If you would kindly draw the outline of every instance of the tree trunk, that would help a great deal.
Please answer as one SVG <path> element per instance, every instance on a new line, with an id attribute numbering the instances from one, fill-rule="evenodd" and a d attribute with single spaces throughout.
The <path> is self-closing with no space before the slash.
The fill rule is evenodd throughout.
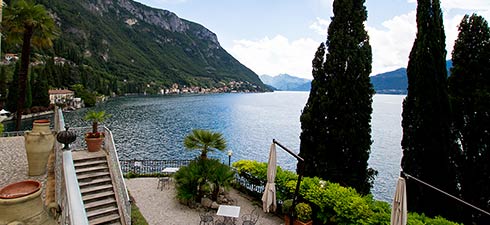
<path id="1" fill-rule="evenodd" d="M 21 60 L 21 64 L 18 76 L 19 82 L 19 94 L 17 104 L 16 130 L 19 131 L 20 129 L 25 101 L 26 95 L 26 86 L 30 59 L 31 45 L 31 40 L 33 33 L 33 26 L 25 26 L 25 31 L 23 36 L 23 40 Z"/>
<path id="2" fill-rule="evenodd" d="M 96 133 L 98 130 L 98 123 L 97 122 L 93 122 L 92 125 L 92 133 Z"/>

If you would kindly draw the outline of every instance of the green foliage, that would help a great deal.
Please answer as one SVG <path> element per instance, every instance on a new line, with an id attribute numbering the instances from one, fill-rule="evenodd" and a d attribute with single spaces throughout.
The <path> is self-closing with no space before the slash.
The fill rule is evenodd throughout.
<path id="1" fill-rule="evenodd" d="M 181 167 L 174 175 L 175 180 L 176 182 L 177 196 L 178 199 L 194 202 L 196 201 L 198 197 L 199 191 L 198 187 L 203 183 L 201 168 L 197 160 L 193 160 L 189 165 L 185 167 Z"/>
<path id="2" fill-rule="evenodd" d="M 3 132 L 4 130 L 4 126 L 1 122 L 0 124 L 0 136 Z"/>
<path id="3" fill-rule="evenodd" d="M 131 202 L 131 224 L 136 225 L 148 225 L 147 221 L 141 213 L 139 209 L 136 204 L 135 200 L 134 199 L 131 195 L 131 193 L 129 193 Z"/>
<path id="4" fill-rule="evenodd" d="M 111 114 L 108 114 L 104 111 L 93 111 L 91 110 L 87 112 L 84 118 L 84 120 L 92 122 L 92 133 L 97 133 L 98 131 L 98 123 L 104 122 L 104 121 L 112 116 Z"/>
<path id="5" fill-rule="evenodd" d="M 328 180 L 352 187 L 364 194 L 369 193 L 377 172 L 368 166 L 371 142 L 371 129 L 370 125 L 372 109 L 372 96 L 374 92 L 369 76 L 371 72 L 372 54 L 368 36 L 364 26 L 367 16 L 364 0 L 360 1 L 350 0 L 337 0 L 333 2 L 334 15 L 329 26 L 327 41 L 319 46 L 312 63 L 314 79 L 308 100 L 300 119 L 302 131 L 301 135 L 300 156 L 305 159 L 304 174 L 311 177 L 318 176 Z M 328 49 L 326 52 L 325 45 Z"/>
<path id="6" fill-rule="evenodd" d="M 391 208 L 389 204 L 385 202 L 374 200 L 372 195 L 360 195 L 354 188 L 344 187 L 338 184 L 323 180 L 317 177 L 311 178 L 305 176 L 301 183 L 299 193 L 301 199 L 308 203 L 313 209 L 313 218 L 324 224 L 340 224 L 344 225 L 357 224 L 390 224 Z M 264 174 L 268 170 L 259 163 L 246 160 L 241 160 L 234 163 L 233 165 L 240 174 L 248 173 L 250 176 Z M 409 213 L 409 224 L 457 224 L 439 217 L 433 218 L 429 218 L 423 215 L 419 215 L 415 213 Z M 285 173 L 289 180 L 285 179 L 279 183 L 276 178 L 276 189 L 284 189 L 290 194 L 295 192 L 297 176 L 292 176 L 288 173 Z M 288 212 L 292 204 L 291 198 L 283 201 L 283 213 Z M 278 171 L 278 176 L 282 176 L 283 170 Z M 260 169 L 256 169 L 249 165 L 257 165 Z"/>
<path id="7" fill-rule="evenodd" d="M 19 91 L 18 84 L 18 73 L 20 65 L 20 62 L 19 62 L 15 64 L 12 79 L 8 86 L 8 91 L 6 103 L 5 107 L 6 107 L 8 111 L 13 112 L 17 111 L 17 104 L 19 96 L 18 89 Z"/>
<path id="8" fill-rule="evenodd" d="M 95 106 L 96 102 L 96 94 L 93 93 L 88 91 L 82 84 L 75 84 L 71 86 L 71 88 L 74 92 L 75 90 L 75 95 L 76 97 L 80 97 L 84 102 L 86 107 L 90 107 Z"/>
<path id="9" fill-rule="evenodd" d="M 33 88 L 32 95 L 33 100 L 32 105 L 35 106 L 39 106 L 48 107 L 50 103 L 49 94 L 49 89 L 46 71 L 46 69 L 44 69 L 34 78 L 30 78 L 34 81 L 32 86 Z"/>
<path id="10" fill-rule="evenodd" d="M 312 212 L 312 208 L 306 203 L 300 203 L 296 205 L 295 208 L 296 215 L 298 219 L 299 220 L 303 222 L 307 222 L 311 220 Z"/>
<path id="11" fill-rule="evenodd" d="M 2 31 L 6 38 L 6 42 L 10 44 L 21 44 L 22 46 L 20 69 L 19 68 L 18 79 L 19 85 L 17 103 L 17 111 L 16 130 L 20 129 L 23 108 L 27 101 L 29 107 L 31 103 L 30 99 L 32 96 L 26 92 L 30 91 L 28 80 L 28 74 L 30 62 L 31 46 L 42 48 L 52 46 L 52 40 L 57 36 L 57 28 L 52 17 L 48 13 L 44 6 L 40 5 L 28 0 L 20 0 L 12 2 L 8 7 L 5 8 L 2 24 Z"/>
<path id="12" fill-rule="evenodd" d="M 402 124 L 403 131 L 402 146 L 403 151 L 402 168 L 405 172 L 457 196 L 457 188 L 454 161 L 457 148 L 456 140 L 451 132 L 450 108 L 447 90 L 447 76 L 446 61 L 445 38 L 442 13 L 440 6 L 440 0 L 419 0 L 417 7 L 417 24 L 418 32 L 410 54 L 407 70 L 408 86 L 408 93 L 403 103 Z M 442 215 L 448 218 L 453 218 L 459 213 L 457 207 L 447 207 L 454 204 L 454 201 L 441 194 L 437 194 L 431 189 L 415 182 L 407 182 L 407 193 L 417 193 L 408 195 L 408 208 L 416 212 L 423 212 L 431 216 Z"/>
<path id="13" fill-rule="evenodd" d="M 160 88 L 169 87 L 174 83 L 187 86 L 196 85 L 210 87 L 220 85 L 220 82 L 239 81 L 247 81 L 256 86 L 258 90 L 267 90 L 255 73 L 244 66 L 220 47 L 214 34 L 200 25 L 178 18 L 175 14 L 157 9 L 153 9 L 137 3 L 129 2 L 122 4 L 118 2 L 113 4 L 89 1 L 39 0 L 48 8 L 63 22 L 61 27 L 62 35 L 55 43 L 54 50 L 56 55 L 70 60 L 79 65 L 86 65 L 89 72 L 80 70 L 81 83 L 86 87 L 90 87 L 92 91 L 103 93 L 108 90 L 112 92 L 154 93 L 158 92 Z M 182 22 L 182 27 L 170 28 L 161 26 L 161 24 L 175 24 L 169 21 L 177 21 Z M 123 23 L 129 18 L 139 18 L 136 24 L 130 25 Z M 93 12 L 92 7 L 107 9 L 103 13 Z M 131 5 L 132 10 L 128 10 L 127 4 Z M 145 15 L 156 15 L 151 18 Z M 153 84 L 148 89 L 147 84 Z"/>
<path id="14" fill-rule="evenodd" d="M 484 209 L 490 209 L 490 195 L 482 193 L 490 193 L 490 160 L 490 149 L 490 134 L 489 130 L 490 124 L 490 73 L 490 29 L 488 23 L 483 17 L 473 14 L 472 16 L 466 15 L 459 25 L 459 34 L 455 44 L 452 56 L 453 65 L 449 79 L 449 92 L 453 116 L 454 131 L 461 145 L 460 154 L 456 159 L 462 198 Z M 468 224 L 488 224 L 488 216 L 484 216 L 470 208 L 462 208 L 463 216 L 462 221 Z"/>
<path id="15" fill-rule="evenodd" d="M 178 172 L 174 176 L 176 180 L 177 188 L 177 197 L 180 199 L 192 202 L 199 201 L 201 197 L 207 195 L 212 197 L 210 199 L 217 200 L 220 188 L 229 188 L 234 179 L 234 172 L 227 166 L 219 162 L 219 160 L 198 158 L 198 159 L 192 161 L 188 166 L 180 168 Z"/>
<path id="16" fill-rule="evenodd" d="M 287 214 L 290 213 L 291 208 L 293 203 L 293 199 L 287 199 L 283 201 L 282 208 L 282 212 L 283 214 Z"/>
<path id="17" fill-rule="evenodd" d="M 207 152 L 216 150 L 223 151 L 226 149 L 226 142 L 222 134 L 218 132 L 214 132 L 207 130 L 198 129 L 194 129 L 191 133 L 184 138 L 184 145 L 187 149 L 194 150 L 196 149 L 201 151 L 201 155 L 202 159 L 207 158 Z"/>

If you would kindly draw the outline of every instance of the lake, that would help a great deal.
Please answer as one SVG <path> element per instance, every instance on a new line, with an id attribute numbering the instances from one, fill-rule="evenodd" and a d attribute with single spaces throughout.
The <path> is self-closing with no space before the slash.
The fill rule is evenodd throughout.
<path id="1" fill-rule="evenodd" d="M 113 132 L 116 145 L 121 159 L 189 159 L 198 156 L 199 152 L 186 150 L 183 146 L 183 138 L 195 128 L 206 129 L 222 132 L 227 141 L 228 149 L 233 151 L 232 162 L 242 159 L 247 159 L 267 162 L 269 150 L 273 138 L 295 152 L 299 152 L 300 141 L 299 136 L 301 132 L 299 118 L 308 97 L 309 92 L 274 92 L 268 93 L 240 94 L 242 93 L 174 96 L 132 96 L 115 98 L 95 107 L 95 110 L 104 110 L 113 115 L 105 124 Z M 399 174 L 402 151 L 400 145 L 402 134 L 401 121 L 402 101 L 405 96 L 399 95 L 375 95 L 373 99 L 372 132 L 372 152 L 369 161 L 370 166 L 379 172 L 372 191 L 376 199 L 391 202 L 394 194 L 397 178 Z M 74 112 L 65 113 L 65 121 L 70 127 L 91 126 L 82 118 L 88 109 L 82 109 Z M 279 166 L 291 170 L 295 170 L 296 159 L 278 148 L 277 154 Z M 226 152 L 212 152 L 208 156 L 227 162 L 228 158 Z"/>

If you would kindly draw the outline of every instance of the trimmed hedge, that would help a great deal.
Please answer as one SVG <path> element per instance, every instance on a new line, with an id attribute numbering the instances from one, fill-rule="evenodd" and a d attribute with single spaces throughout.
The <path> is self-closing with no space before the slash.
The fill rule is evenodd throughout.
<path id="1" fill-rule="evenodd" d="M 325 224 L 337 224 L 341 225 L 356 224 L 390 224 L 391 210 L 391 206 L 386 202 L 375 200 L 372 195 L 363 196 L 356 192 L 354 188 L 340 186 L 339 184 L 326 181 L 316 178 L 304 177 L 301 183 L 299 193 L 302 200 L 309 202 L 313 209 L 313 218 L 318 222 Z M 276 178 L 276 186 L 278 190 L 278 199 L 284 200 L 292 197 L 296 186 L 297 179 L 297 175 L 290 171 L 283 170 L 278 166 Z M 256 179 L 266 180 L 267 163 L 248 160 L 241 160 L 233 163 L 239 174 L 243 175 L 252 176 Z M 407 225 L 420 225 L 424 224 L 439 225 L 454 225 L 459 224 L 447 220 L 441 217 L 429 218 L 422 214 L 412 213 L 408 213 Z"/>

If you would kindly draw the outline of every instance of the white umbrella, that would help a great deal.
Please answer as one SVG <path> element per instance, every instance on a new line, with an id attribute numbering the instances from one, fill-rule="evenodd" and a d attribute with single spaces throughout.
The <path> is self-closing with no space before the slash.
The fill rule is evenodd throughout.
<path id="1" fill-rule="evenodd" d="M 406 225 L 407 223 L 407 207 L 406 186 L 405 178 L 399 177 L 393 202 L 391 218 L 391 225 Z"/>
<path id="2" fill-rule="evenodd" d="M 267 184 L 266 184 L 262 198 L 263 204 L 263 211 L 266 212 L 272 211 L 273 212 L 275 211 L 277 206 L 276 201 L 276 190 L 275 186 L 276 166 L 276 148 L 274 143 L 271 144 L 268 164 L 267 175 Z"/>
<path id="3" fill-rule="evenodd" d="M 2 109 L 1 111 L 0 109 L 0 114 L 7 114 L 11 112 L 4 110 L 6 109 Z"/>

